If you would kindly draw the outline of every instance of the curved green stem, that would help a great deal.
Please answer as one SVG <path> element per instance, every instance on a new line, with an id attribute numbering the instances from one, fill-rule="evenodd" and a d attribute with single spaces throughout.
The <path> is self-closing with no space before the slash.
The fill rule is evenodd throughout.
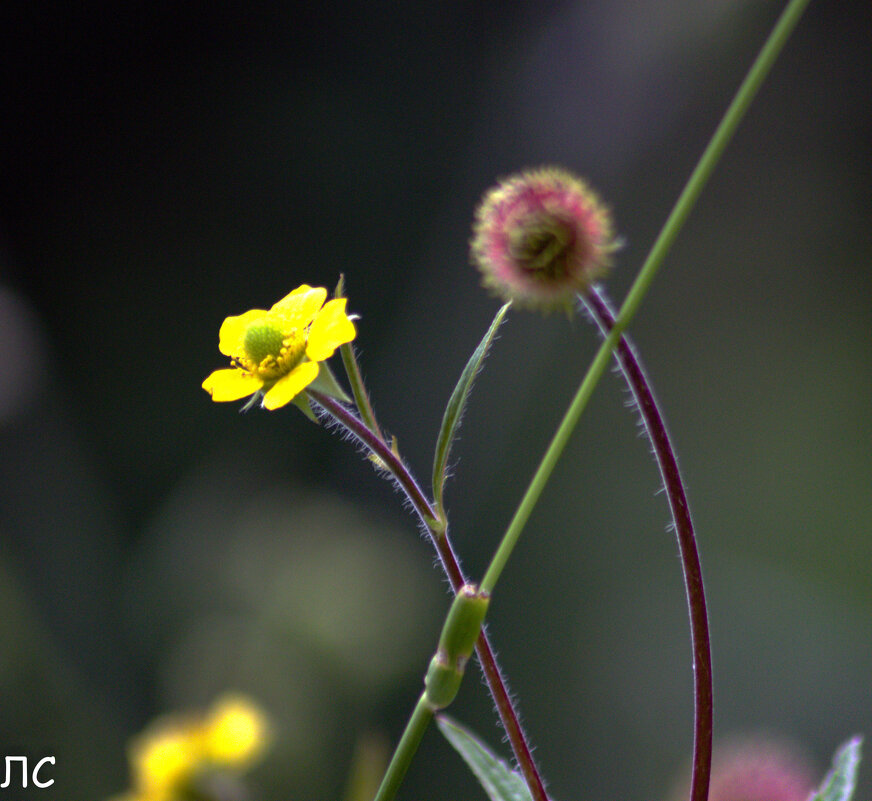
<path id="1" fill-rule="evenodd" d="M 596 385 L 600 379 L 621 336 L 636 313 L 664 259 L 753 99 L 810 0 L 791 0 L 774 27 L 722 119 L 650 251 L 622 306 L 612 329 L 605 338 L 537 469 L 526 492 L 480 585 L 482 590 L 491 593 L 571 434 Z"/>

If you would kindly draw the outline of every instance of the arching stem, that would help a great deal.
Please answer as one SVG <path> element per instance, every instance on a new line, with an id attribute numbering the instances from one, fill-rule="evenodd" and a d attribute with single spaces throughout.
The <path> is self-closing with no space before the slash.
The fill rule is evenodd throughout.
<path id="1" fill-rule="evenodd" d="M 705 595 L 697 546 L 686 494 L 668 432 L 639 359 L 628 337 L 622 334 L 617 344 L 614 354 L 635 400 L 651 442 L 667 495 L 680 552 L 690 619 L 693 656 L 695 712 L 693 762 L 690 801 L 707 801 L 711 766 L 713 703 L 711 652 Z M 595 286 L 580 298 L 605 337 L 614 327 L 615 316 L 601 290 Z"/>

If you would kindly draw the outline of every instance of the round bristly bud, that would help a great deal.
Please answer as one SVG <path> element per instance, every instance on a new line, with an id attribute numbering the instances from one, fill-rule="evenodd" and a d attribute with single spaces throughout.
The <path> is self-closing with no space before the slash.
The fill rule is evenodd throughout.
<path id="1" fill-rule="evenodd" d="M 472 261 L 482 273 L 484 285 L 498 295 L 519 305 L 541 309 L 570 308 L 578 292 L 583 292 L 607 271 L 615 244 L 609 212 L 582 180 L 559 168 L 540 168 L 510 176 L 486 193 L 476 212 L 471 250 Z"/>
<path id="2" fill-rule="evenodd" d="M 714 751 L 709 797 L 712 801 L 804 801 L 808 798 L 815 785 L 815 774 L 800 752 L 787 743 L 760 737 L 754 737 L 717 745 Z"/>

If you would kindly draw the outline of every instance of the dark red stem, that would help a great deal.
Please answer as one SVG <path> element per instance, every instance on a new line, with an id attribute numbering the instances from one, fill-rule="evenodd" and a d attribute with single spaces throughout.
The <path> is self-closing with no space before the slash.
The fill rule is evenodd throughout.
<path id="1" fill-rule="evenodd" d="M 401 487 L 422 521 L 438 554 L 444 570 L 455 593 L 467 582 L 446 531 L 439 532 L 434 526 L 438 521 L 437 514 L 404 463 L 381 437 L 367 427 L 363 421 L 342 404 L 330 397 L 309 389 L 308 394 L 317 403 L 335 420 L 367 447 L 382 461 Z M 475 646 L 480 665 L 520 770 L 535 801 L 549 801 L 543 782 L 534 761 L 517 713 L 498 665 L 486 632 L 483 628 Z"/>
<path id="2" fill-rule="evenodd" d="M 694 669 L 695 718 L 693 763 L 690 796 L 690 801 L 707 801 L 711 768 L 713 705 L 712 669 L 708 623 L 704 587 L 695 536 L 685 491 L 667 429 L 634 347 L 626 336 L 622 334 L 615 351 L 615 356 L 637 404 L 652 445 L 665 487 L 680 551 L 690 619 Z M 615 322 L 615 315 L 601 291 L 595 286 L 581 299 L 604 335 L 610 332 Z"/>

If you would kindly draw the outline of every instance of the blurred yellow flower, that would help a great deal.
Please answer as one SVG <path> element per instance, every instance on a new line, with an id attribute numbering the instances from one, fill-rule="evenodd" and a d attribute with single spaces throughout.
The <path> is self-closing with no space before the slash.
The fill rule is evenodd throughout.
<path id="1" fill-rule="evenodd" d="M 234 401 L 257 393 L 262 395 L 262 406 L 268 409 L 276 409 L 291 401 L 316 379 L 319 373 L 318 363 L 331 357 L 337 348 L 355 338 L 356 331 L 351 319 L 345 312 L 346 298 L 337 298 L 325 303 L 328 290 L 303 284 L 267 310 L 257 309 L 226 318 L 219 331 L 219 350 L 231 359 L 232 368 L 214 371 L 202 384 L 215 401 Z"/>
<path id="2" fill-rule="evenodd" d="M 218 699 L 203 717 L 187 717 L 173 715 L 157 719 L 141 734 L 131 741 L 129 751 L 132 791 L 117 797 L 114 801 L 171 801 L 188 796 L 197 777 L 211 770 L 244 771 L 262 755 L 270 740 L 269 726 L 265 715 L 253 702 L 241 695 L 227 695 Z"/>
<path id="3" fill-rule="evenodd" d="M 238 768 L 242 768 L 259 758 L 269 739 L 267 721 L 262 711 L 245 698 L 238 695 L 228 695 L 218 701 L 213 707 L 204 725 L 204 749 L 208 759 L 213 762 Z"/>
<path id="4" fill-rule="evenodd" d="M 176 790 L 187 782 L 198 768 L 202 760 L 197 725 L 169 719 L 164 721 L 156 721 L 149 730 L 132 741 L 129 754 L 133 784 L 142 799 L 172 799 Z"/>

